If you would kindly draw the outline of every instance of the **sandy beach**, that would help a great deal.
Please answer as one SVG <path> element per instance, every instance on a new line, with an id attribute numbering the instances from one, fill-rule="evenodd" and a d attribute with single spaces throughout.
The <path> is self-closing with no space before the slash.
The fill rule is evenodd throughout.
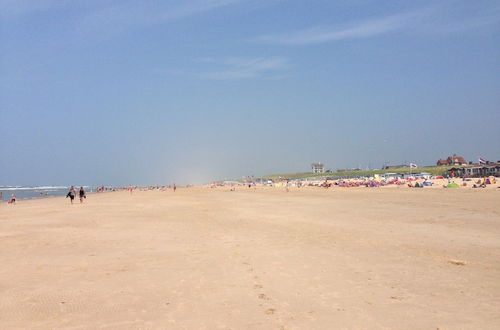
<path id="1" fill-rule="evenodd" d="M 89 195 L 85 203 L 72 205 L 62 197 L 23 201 L 14 205 L 0 204 L 0 329 L 438 329 L 498 329 L 500 325 L 500 189 L 380 189 L 358 188 L 349 189 L 293 188 L 288 192 L 279 188 L 209 188 L 195 187 L 164 191 L 113 192 Z"/>

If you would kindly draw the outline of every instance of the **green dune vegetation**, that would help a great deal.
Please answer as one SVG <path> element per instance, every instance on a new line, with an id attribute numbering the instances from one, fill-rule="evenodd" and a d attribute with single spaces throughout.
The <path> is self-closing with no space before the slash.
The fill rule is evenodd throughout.
<path id="1" fill-rule="evenodd" d="M 429 173 L 436 176 L 443 175 L 454 166 L 425 166 L 416 168 L 405 167 L 385 169 L 375 170 L 346 171 L 338 172 L 316 173 L 296 173 L 274 174 L 268 175 L 261 177 L 264 179 L 293 179 L 312 178 L 316 178 L 331 177 L 329 178 L 355 177 L 364 176 L 369 177 L 375 174 L 394 173 L 423 173 L 421 172 Z"/>

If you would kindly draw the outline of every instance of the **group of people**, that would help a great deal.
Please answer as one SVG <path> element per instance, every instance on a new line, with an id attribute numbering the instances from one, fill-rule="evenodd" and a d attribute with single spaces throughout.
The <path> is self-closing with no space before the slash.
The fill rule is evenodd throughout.
<path id="1" fill-rule="evenodd" d="M 496 184 L 496 178 L 494 177 L 493 176 L 490 180 L 490 177 L 484 177 L 484 179 L 482 180 L 480 179 L 475 182 L 472 187 L 475 188 L 486 188 L 486 186 L 492 184 Z"/>
<path id="2" fill-rule="evenodd" d="M 71 204 L 73 204 L 73 202 L 76 196 L 76 192 L 74 186 L 71 186 L 67 195 L 66 194 L 66 198 L 70 197 Z M 78 194 L 79 194 L 80 203 L 83 203 L 83 199 L 86 198 L 86 193 L 83 187 L 80 187 Z"/>

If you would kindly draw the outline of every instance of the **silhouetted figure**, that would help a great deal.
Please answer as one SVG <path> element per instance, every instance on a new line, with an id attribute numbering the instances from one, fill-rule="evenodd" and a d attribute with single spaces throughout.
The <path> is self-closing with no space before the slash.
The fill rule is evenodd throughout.
<path id="1" fill-rule="evenodd" d="M 66 198 L 70 198 L 71 203 L 72 205 L 76 194 L 75 190 L 73 186 L 71 186 L 69 191 L 67 195 L 66 194 Z"/>
<path id="2" fill-rule="evenodd" d="M 79 194 L 80 203 L 83 203 L 83 199 L 86 198 L 86 194 L 85 191 L 83 187 L 80 187 Z"/>

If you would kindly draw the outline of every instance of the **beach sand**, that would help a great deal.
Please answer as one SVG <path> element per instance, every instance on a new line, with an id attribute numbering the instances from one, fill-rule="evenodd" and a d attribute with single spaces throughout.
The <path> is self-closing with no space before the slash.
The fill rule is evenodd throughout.
<path id="1" fill-rule="evenodd" d="M 84 204 L 69 205 L 69 200 L 60 197 L 19 202 L 15 205 L 0 204 L 0 329 L 7 329 L 410 329 L 500 329 L 500 189 L 447 189 L 291 188 L 289 193 L 280 188 L 199 188 L 170 191 L 122 192 L 90 194 Z"/>

